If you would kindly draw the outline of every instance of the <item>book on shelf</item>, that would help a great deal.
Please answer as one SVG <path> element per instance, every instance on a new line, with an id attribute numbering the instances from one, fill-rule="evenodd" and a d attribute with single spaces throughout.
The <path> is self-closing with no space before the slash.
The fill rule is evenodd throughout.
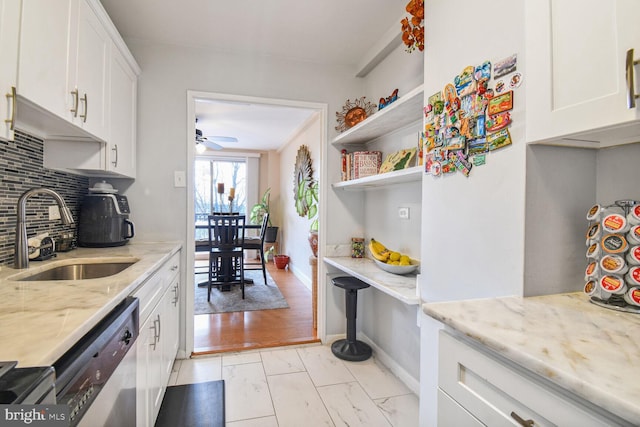
<path id="1" fill-rule="evenodd" d="M 358 151 L 350 153 L 342 152 L 343 160 L 342 180 L 345 181 L 361 178 L 378 174 L 382 160 L 382 152 L 378 151 Z"/>

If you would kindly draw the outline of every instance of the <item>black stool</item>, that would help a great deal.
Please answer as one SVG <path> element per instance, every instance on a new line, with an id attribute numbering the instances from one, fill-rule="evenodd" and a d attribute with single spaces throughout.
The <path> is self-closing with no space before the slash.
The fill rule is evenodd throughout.
<path id="1" fill-rule="evenodd" d="M 363 361 L 371 357 L 372 351 L 371 347 L 367 344 L 361 341 L 356 340 L 356 324 L 357 302 L 357 290 L 369 287 L 368 284 L 354 277 L 347 276 L 332 278 L 332 283 L 336 286 L 345 289 L 346 293 L 346 304 L 347 332 L 346 339 L 337 340 L 332 344 L 331 348 L 334 355 L 341 359 L 349 361 Z"/>

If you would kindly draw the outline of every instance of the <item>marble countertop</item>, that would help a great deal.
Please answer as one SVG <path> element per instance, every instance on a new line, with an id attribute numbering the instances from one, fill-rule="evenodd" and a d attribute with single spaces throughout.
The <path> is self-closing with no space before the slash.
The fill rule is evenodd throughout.
<path id="1" fill-rule="evenodd" d="M 349 256 L 336 256 L 334 257 L 324 257 L 324 262 L 352 276 L 357 278 L 391 296 L 409 305 L 417 305 L 421 302 L 416 292 L 417 282 L 416 275 L 397 275 L 381 270 L 370 258 L 353 258 Z"/>
<path id="2" fill-rule="evenodd" d="M 593 404 L 634 423 L 640 421 L 640 384 L 635 377 L 640 360 L 640 315 L 615 311 L 592 304 L 584 293 L 570 293 L 535 297 L 510 297 L 423 304 L 422 308 L 425 313 L 463 334 L 476 340 L 507 358 Z"/>
<path id="3" fill-rule="evenodd" d="M 181 244 L 174 242 L 132 243 L 114 248 L 80 248 L 64 253 L 58 253 L 56 258 L 46 261 L 31 261 L 28 269 L 17 270 L 5 265 L 0 270 L 0 361 L 18 361 L 18 367 L 51 365 L 113 308 L 151 276 L 161 265 L 180 249 Z M 136 263 L 116 275 L 99 279 L 55 281 L 18 281 L 23 277 L 58 265 L 71 264 L 80 259 L 106 263 L 113 256 L 121 260 L 138 259 Z"/>

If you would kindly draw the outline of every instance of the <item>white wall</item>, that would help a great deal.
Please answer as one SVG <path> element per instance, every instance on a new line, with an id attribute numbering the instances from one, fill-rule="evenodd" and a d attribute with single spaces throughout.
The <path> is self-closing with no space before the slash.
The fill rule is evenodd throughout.
<path id="1" fill-rule="evenodd" d="M 311 155 L 314 179 L 318 180 L 320 171 L 321 147 L 319 136 L 321 132 L 321 122 L 319 114 L 314 114 L 311 121 L 307 122 L 305 127 L 280 151 L 280 200 L 282 205 L 280 210 L 283 214 L 282 223 L 287 225 L 280 236 L 281 252 L 290 256 L 290 269 L 310 288 L 312 280 L 312 272 L 308 257 L 313 256 L 308 239 L 309 229 L 312 221 L 304 217 L 300 217 L 295 209 L 294 190 L 294 168 L 298 149 L 303 145 L 307 146 Z"/>

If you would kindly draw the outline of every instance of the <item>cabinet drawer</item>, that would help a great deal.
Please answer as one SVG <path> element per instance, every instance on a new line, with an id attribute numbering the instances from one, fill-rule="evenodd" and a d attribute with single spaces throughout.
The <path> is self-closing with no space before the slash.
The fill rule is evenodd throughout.
<path id="1" fill-rule="evenodd" d="M 154 308 L 158 303 L 168 287 L 172 284 L 179 271 L 180 255 L 179 251 L 162 265 L 157 272 L 150 277 L 143 285 L 136 290 L 133 295 L 139 299 L 140 309 L 139 319 L 141 323 L 145 321 Z"/>
<path id="2" fill-rule="evenodd" d="M 441 330 L 439 341 L 439 388 L 452 398 L 481 422 L 490 426 L 509 426 L 518 425 L 511 413 L 516 414 L 524 420 L 533 420 L 536 426 L 565 426 L 578 425 L 582 427 L 610 425 L 631 425 L 613 416 L 609 417 L 595 408 L 588 407 L 573 399 L 568 392 L 564 393 L 553 385 L 544 383 L 542 378 L 538 379 L 532 374 L 518 368 L 490 353 L 478 345 L 462 341 Z M 446 410 L 447 401 L 438 399 L 438 409 Z M 455 425 L 443 421 L 442 425 Z"/>
<path id="3" fill-rule="evenodd" d="M 464 408 L 440 389 L 438 389 L 438 426 L 475 427 L 483 427 L 484 425 L 474 417 Z"/>

